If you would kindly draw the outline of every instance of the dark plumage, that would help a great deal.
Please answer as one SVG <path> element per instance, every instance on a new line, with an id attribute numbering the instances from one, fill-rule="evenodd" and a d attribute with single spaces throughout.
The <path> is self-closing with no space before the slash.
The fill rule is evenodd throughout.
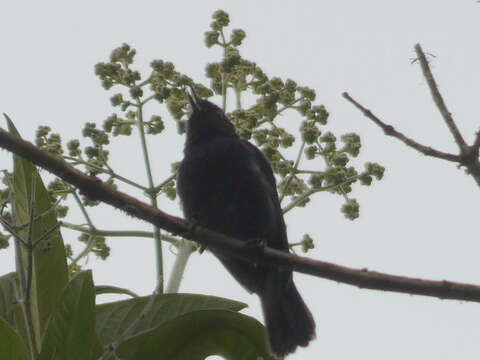
<path id="1" fill-rule="evenodd" d="M 200 99 L 193 90 L 189 97 L 192 108 L 192 113 L 188 121 L 184 157 L 179 170 L 177 187 L 186 219 L 207 228 L 246 241 L 262 240 L 267 246 L 289 252 L 286 230 L 276 188 L 276 182 L 270 165 L 260 150 L 248 142 L 239 138 L 234 127 L 221 109 L 209 101 Z M 315 324 L 311 314 L 294 285 L 291 271 L 275 269 L 261 264 L 254 264 L 213 252 L 236 280 L 249 291 L 258 294 L 261 300 L 271 351 L 278 356 L 282 357 L 294 351 L 297 346 L 306 346 L 315 336 Z"/>

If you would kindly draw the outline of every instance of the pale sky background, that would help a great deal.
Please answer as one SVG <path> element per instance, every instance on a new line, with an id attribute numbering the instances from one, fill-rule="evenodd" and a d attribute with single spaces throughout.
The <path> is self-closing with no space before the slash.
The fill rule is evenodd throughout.
<path id="1" fill-rule="evenodd" d="M 125 41 L 138 50 L 137 68 L 146 74 L 150 60 L 161 59 L 173 61 L 179 70 L 205 85 L 204 64 L 218 59 L 220 50 L 206 49 L 202 40 L 215 10 L 224 8 L 230 15 L 232 28 L 243 28 L 247 34 L 241 54 L 258 63 L 268 75 L 292 79 L 317 91 L 317 102 L 323 103 L 331 114 L 329 127 L 337 134 L 354 131 L 362 136 L 363 147 L 357 163 L 375 161 L 387 167 L 385 179 L 370 188 L 357 186 L 354 195 L 362 205 L 360 219 L 350 222 L 338 211 L 344 200 L 337 196 L 318 194 L 306 209 L 293 211 L 286 216 L 290 240 L 297 241 L 306 232 L 316 239 L 316 248 L 308 256 L 348 266 L 428 279 L 480 283 L 478 223 L 479 190 L 473 180 L 452 164 L 424 156 L 385 135 L 340 96 L 345 90 L 384 120 L 418 141 L 444 151 L 457 152 L 456 146 L 433 103 L 418 64 L 411 64 L 414 44 L 420 42 L 425 51 L 436 55 L 431 60 L 432 68 L 448 106 L 469 143 L 479 126 L 478 96 L 480 87 L 478 36 L 480 28 L 480 4 L 473 0 L 451 1 L 441 0 L 407 1 L 183 1 L 14 1 L 0 4 L 1 22 L 0 111 L 8 113 L 26 139 L 33 140 L 37 125 L 49 125 L 67 140 L 79 136 L 85 121 L 100 123 L 113 112 L 107 94 L 93 73 L 94 63 L 106 61 L 112 49 Z M 431 359 L 478 359 L 480 355 L 480 304 L 365 290 L 297 273 L 296 281 L 317 322 L 317 339 L 307 348 L 298 351 L 289 359 L 368 360 Z M 113 255 L 105 263 L 90 256 L 87 266 L 93 268 L 96 284 L 110 284 L 129 288 L 141 294 L 148 294 L 154 286 L 154 257 L 152 240 L 144 239 L 115 239 L 109 240 Z M 261 319 L 258 299 L 240 288 L 210 253 L 192 256 L 181 291 L 217 295 L 249 303 L 246 313 Z M 137 140 L 116 138 L 112 147 L 118 156 L 111 159 L 115 170 L 146 184 Z M 169 170 L 168 163 L 182 159 L 183 140 L 172 132 L 170 137 L 153 137 L 149 139 L 157 180 L 163 179 Z M 102 229 L 149 229 L 148 225 L 136 222 L 117 211 L 104 207 L 91 210 L 95 224 Z M 13 251 L 0 251 L 0 275 L 14 270 Z M 173 203 L 163 199 L 159 207 L 172 214 L 181 215 L 178 200 Z M 163 108 L 153 105 L 149 110 L 163 113 L 169 129 L 175 125 Z M 2 169 L 10 166 L 9 154 L 1 152 Z M 70 219 L 83 222 L 73 205 Z M 166 248 L 167 274 L 173 258 Z M 64 239 L 74 239 L 78 234 L 64 231 Z"/>

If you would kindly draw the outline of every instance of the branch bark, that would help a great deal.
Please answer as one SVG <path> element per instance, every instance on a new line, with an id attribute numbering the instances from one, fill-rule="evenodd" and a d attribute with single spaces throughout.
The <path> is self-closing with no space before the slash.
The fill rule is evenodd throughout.
<path id="1" fill-rule="evenodd" d="M 416 43 L 415 50 L 422 72 L 429 87 L 433 100 L 444 120 L 459 148 L 459 155 L 443 152 L 421 144 L 397 131 L 390 125 L 383 122 L 368 109 L 364 107 L 356 101 L 346 92 L 341 95 L 346 99 L 377 125 L 382 128 L 386 135 L 392 136 L 403 142 L 408 146 L 426 155 L 458 163 L 466 168 L 468 174 L 472 176 L 479 187 L 480 185 L 480 163 L 479 159 L 480 141 L 480 131 L 476 133 L 476 137 L 472 145 L 468 145 L 465 141 L 445 103 L 432 73 L 427 59 L 420 45 Z"/>
<path id="2" fill-rule="evenodd" d="M 242 241 L 190 224 L 184 220 L 161 211 L 124 193 L 115 190 L 97 178 L 89 176 L 77 170 L 61 159 L 40 150 L 29 142 L 16 138 L 4 130 L 0 128 L 0 147 L 20 156 L 54 174 L 79 189 L 81 193 L 92 199 L 101 201 L 123 211 L 129 215 L 146 221 L 173 234 L 195 241 L 205 247 L 215 249 L 224 253 L 250 262 L 254 259 L 258 259 L 258 250 L 247 246 Z M 480 302 L 480 286 L 446 281 L 434 281 L 398 276 L 361 269 L 354 269 L 326 262 L 293 255 L 289 253 L 266 247 L 264 251 L 264 261 L 271 266 L 282 268 L 288 267 L 295 271 L 363 288 L 435 297 L 443 299 L 461 300 L 475 302 Z"/>
<path id="3" fill-rule="evenodd" d="M 435 149 L 431 147 L 423 145 L 419 143 L 398 131 L 392 126 L 383 122 L 368 109 L 364 107 L 350 96 L 346 91 L 341 95 L 358 109 L 368 118 L 370 119 L 382 129 L 386 135 L 395 137 L 396 138 L 404 143 L 408 146 L 424 154 L 425 155 L 438 158 L 443 159 L 448 161 L 459 162 L 461 158 L 457 155 L 443 152 Z"/>
<path id="4" fill-rule="evenodd" d="M 439 90 L 430 68 L 429 63 L 420 45 L 421 44 L 416 44 L 414 48 L 423 73 L 424 77 L 428 84 L 432 97 L 432 98 L 438 109 L 461 151 L 466 150 L 467 145 L 456 124 L 450 112 L 447 107 Z"/>

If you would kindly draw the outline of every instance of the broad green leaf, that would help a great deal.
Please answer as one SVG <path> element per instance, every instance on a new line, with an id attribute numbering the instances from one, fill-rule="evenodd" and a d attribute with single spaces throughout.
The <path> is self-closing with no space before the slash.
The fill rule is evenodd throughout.
<path id="1" fill-rule="evenodd" d="M 0 277 L 0 317 L 7 321 L 11 326 L 15 328 L 15 309 L 17 305 L 16 288 L 15 284 L 16 280 L 16 273 L 12 272 Z"/>
<path id="2" fill-rule="evenodd" d="M 218 309 L 238 311 L 246 307 L 245 304 L 231 300 L 217 297 L 191 294 L 166 294 L 162 295 L 158 295 L 154 302 L 146 319 L 143 320 L 136 329 L 137 332 L 147 330 L 155 327 L 165 322 L 192 311 Z M 127 327 L 140 315 L 145 306 L 151 297 L 141 297 L 96 306 L 96 328 L 102 344 L 108 345 L 124 332 Z"/>
<path id="3" fill-rule="evenodd" d="M 37 245 L 33 252 L 33 272 L 31 294 L 31 304 L 34 323 L 34 327 L 38 334 L 43 335 L 49 317 L 68 281 L 68 275 L 64 245 L 60 232 L 56 231 L 49 237 Z M 35 221 L 32 233 L 32 240 L 40 239 L 43 235 L 58 223 L 54 211 L 47 212 L 53 205 L 46 189 L 36 169 L 31 163 L 16 155 L 13 155 L 14 164 L 13 185 L 13 215 L 16 225 L 25 224 L 30 221 L 31 203 L 33 183 L 35 183 L 35 191 L 34 208 L 37 215 L 47 213 Z M 24 274 L 27 267 L 27 250 L 20 247 L 21 256 L 17 257 L 21 260 L 21 264 L 17 264 L 17 272 L 20 272 L 22 267 Z M 8 128 L 11 134 L 19 138 L 19 134 L 11 120 L 7 117 Z M 28 234 L 28 227 L 21 232 L 21 236 L 27 240 Z"/>
<path id="4" fill-rule="evenodd" d="M 95 288 L 95 292 L 98 297 L 98 295 L 107 294 L 113 294 L 128 295 L 132 297 L 139 297 L 137 294 L 128 289 L 124 288 L 106 285 L 96 285 Z"/>
<path id="5" fill-rule="evenodd" d="M 72 279 L 63 293 L 61 299 L 52 313 L 49 323 L 45 333 L 40 356 L 40 360 L 83 360 L 90 359 L 91 352 L 94 347 L 95 331 L 95 296 L 92 278 L 90 270 L 80 273 Z"/>
<path id="6" fill-rule="evenodd" d="M 24 343 L 22 339 L 14 329 L 4 320 L 0 318 L 0 346 L 1 352 L 0 358 L 7 360 L 28 360 L 27 351 Z"/>
<path id="7" fill-rule="evenodd" d="M 274 359 L 269 353 L 265 344 L 265 334 L 263 325 L 256 320 L 243 314 L 224 310 L 204 310 L 189 313 L 165 323 L 153 330 L 135 336 L 127 340 L 120 345 L 117 353 L 122 360 L 202 360 L 211 355 L 218 355 L 231 360 L 254 360 L 261 358 L 265 360 Z"/>
<path id="8" fill-rule="evenodd" d="M 101 356 L 103 354 L 104 350 L 97 335 L 95 333 L 95 335 L 92 346 L 91 354 L 89 359 L 94 360 L 98 360 Z"/>
<path id="9" fill-rule="evenodd" d="M 27 330 L 25 320 L 25 315 L 20 303 L 17 301 L 18 293 L 18 279 L 16 273 L 12 272 L 0 277 L 0 318 L 3 318 L 11 327 L 15 329 L 18 334 L 25 340 L 27 337 Z M 27 348 L 29 345 L 27 342 Z"/>
<path id="10" fill-rule="evenodd" d="M 18 334 L 20 334 L 21 338 L 26 340 L 25 341 L 25 343 L 28 351 L 30 354 L 30 344 L 26 339 L 28 339 L 29 334 L 25 317 L 25 312 L 22 306 L 23 305 L 19 303 L 15 305 L 15 312 L 14 317 L 15 326 L 14 326 Z"/>

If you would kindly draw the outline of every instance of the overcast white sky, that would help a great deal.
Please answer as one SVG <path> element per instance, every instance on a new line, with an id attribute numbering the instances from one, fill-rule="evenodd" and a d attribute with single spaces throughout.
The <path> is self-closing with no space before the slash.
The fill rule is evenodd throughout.
<path id="1" fill-rule="evenodd" d="M 245 57 L 258 63 L 269 75 L 295 79 L 300 84 L 316 89 L 318 102 L 323 103 L 331 114 L 330 128 L 337 133 L 359 132 L 364 145 L 358 162 L 375 161 L 387 167 L 386 178 L 371 188 L 357 188 L 354 194 L 362 205 L 361 218 L 353 222 L 346 220 L 339 210 L 343 199 L 320 193 L 307 209 L 293 211 L 286 217 L 291 241 L 297 241 L 306 231 L 316 239 L 316 248 L 309 256 L 343 265 L 423 278 L 480 283 L 478 223 L 479 191 L 473 180 L 452 164 L 422 156 L 394 139 L 388 138 L 340 96 L 345 90 L 384 120 L 419 141 L 445 151 L 456 152 L 456 147 L 431 100 L 428 89 L 417 64 L 411 64 L 414 43 L 421 43 L 425 51 L 433 54 L 432 67 L 444 97 L 461 130 L 470 142 L 479 125 L 478 97 L 480 86 L 478 36 L 480 28 L 480 4 L 473 0 L 451 1 L 428 0 L 418 1 L 345 0 L 341 1 L 178 1 L 82 1 L 26 1 L 4 2 L 0 5 L 1 21 L 0 111 L 9 113 L 24 137 L 32 141 L 37 125 L 50 125 L 66 139 L 78 137 L 85 121 L 100 123 L 113 112 L 108 97 L 93 73 L 94 63 L 106 60 L 111 50 L 125 41 L 138 50 L 137 67 L 147 73 L 150 60 L 159 58 L 173 61 L 181 71 L 206 84 L 204 69 L 206 63 L 218 59 L 219 51 L 204 48 L 203 37 L 213 11 L 221 8 L 230 13 L 233 27 L 244 29 L 248 35 L 241 52 Z M 317 321 L 317 339 L 306 349 L 299 350 L 291 359 L 451 359 L 477 359 L 480 355 L 479 304 L 363 290 L 325 280 L 297 274 L 296 280 Z M 154 262 L 152 241 L 145 239 L 111 239 L 112 257 L 105 263 L 90 257 L 87 267 L 93 267 L 97 284 L 115 284 L 146 295 L 154 287 Z M 251 307 L 245 312 L 261 319 L 258 300 L 236 284 L 211 254 L 193 255 L 181 291 L 218 295 L 246 302 Z M 169 170 L 168 163 L 182 158 L 183 140 L 175 135 L 149 138 L 157 178 L 162 179 Z M 115 170 L 145 183 L 138 142 L 117 138 L 112 148 L 120 154 L 112 161 Z M 104 208 L 93 210 L 95 225 L 103 229 L 149 229 L 147 225 L 135 222 L 116 211 Z M 0 275 L 13 270 L 13 252 L 9 250 L 0 252 Z M 162 199 L 161 208 L 173 214 L 181 215 L 179 205 Z M 1 152 L 2 168 L 10 166 L 8 154 Z M 64 231 L 64 239 L 75 238 L 76 234 Z M 79 219 L 79 213 L 72 208 L 72 219 Z M 149 110 L 165 113 L 156 105 Z M 174 258 L 169 254 L 166 261 L 169 266 Z M 166 114 L 167 126 L 174 127 Z"/>

